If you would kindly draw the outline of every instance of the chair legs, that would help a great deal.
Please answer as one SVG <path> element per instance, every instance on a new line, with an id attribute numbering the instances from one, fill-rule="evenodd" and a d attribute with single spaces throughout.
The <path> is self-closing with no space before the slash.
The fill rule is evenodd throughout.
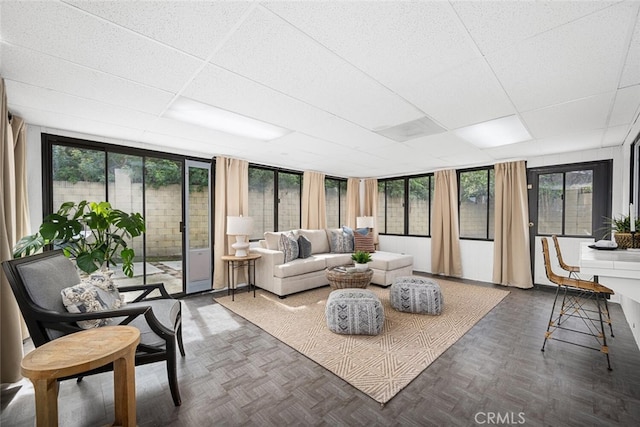
<path id="1" fill-rule="evenodd" d="M 560 285 L 556 292 L 543 344 L 541 351 L 545 351 L 547 341 L 551 339 L 599 351 L 606 355 L 608 369 L 612 371 L 604 326 L 605 320 L 608 324 L 613 338 L 613 332 L 605 295 L 595 292 L 578 289 L 568 289 L 564 285 L 563 299 L 558 314 L 556 314 L 556 307 L 560 291 Z M 561 330 L 591 336 L 597 341 L 597 346 L 591 346 L 576 342 L 571 342 L 553 335 L 557 330 Z M 575 318 L 581 320 L 568 325 L 568 318 Z M 588 307 L 590 303 L 596 304 L 596 311 Z M 598 312 L 598 318 L 592 317 L 588 314 Z M 574 329 L 567 326 L 580 327 L 580 329 Z"/>
<path id="2" fill-rule="evenodd" d="M 171 393 L 175 406 L 181 406 L 181 399 L 177 377 L 176 359 L 175 342 L 167 342 L 167 368 L 168 380 Z"/>

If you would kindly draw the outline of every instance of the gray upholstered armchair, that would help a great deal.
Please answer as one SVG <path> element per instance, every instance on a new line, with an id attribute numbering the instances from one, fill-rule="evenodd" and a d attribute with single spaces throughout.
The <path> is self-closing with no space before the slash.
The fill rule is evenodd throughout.
<path id="1" fill-rule="evenodd" d="M 151 363 L 166 360 L 168 379 L 174 404 L 179 407 L 181 400 L 177 379 L 176 362 L 176 348 L 185 356 L 182 338 L 181 313 L 181 303 L 170 296 L 166 291 L 163 284 L 118 287 L 119 292 L 139 292 L 140 294 L 132 301 L 120 308 L 93 312 L 75 313 L 67 312 L 60 291 L 79 284 L 81 280 L 72 262 L 63 255 L 62 251 L 49 251 L 38 255 L 6 261 L 2 265 L 26 323 L 35 346 L 38 347 L 58 337 L 82 330 L 77 322 L 98 321 L 103 324 L 126 324 L 139 328 L 141 333 L 141 340 L 136 352 L 136 365 Z M 108 365 L 81 375 L 84 376 L 111 370 L 112 366 Z M 157 290 L 161 296 L 156 298 L 149 298 L 149 294 Z"/>

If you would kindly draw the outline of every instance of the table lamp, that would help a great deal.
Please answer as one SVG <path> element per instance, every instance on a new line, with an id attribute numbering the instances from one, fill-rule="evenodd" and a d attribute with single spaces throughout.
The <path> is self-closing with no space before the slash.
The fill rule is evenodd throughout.
<path id="1" fill-rule="evenodd" d="M 356 224 L 357 228 L 367 228 L 370 232 L 374 227 L 375 223 L 374 218 L 373 216 L 363 216 L 361 217 L 357 217 L 356 220 Z"/>
<path id="2" fill-rule="evenodd" d="M 227 235 L 235 236 L 236 242 L 231 245 L 235 252 L 235 257 L 245 257 L 248 255 L 247 251 L 250 245 L 247 237 L 251 235 L 253 227 L 253 218 L 240 216 L 227 216 Z"/>

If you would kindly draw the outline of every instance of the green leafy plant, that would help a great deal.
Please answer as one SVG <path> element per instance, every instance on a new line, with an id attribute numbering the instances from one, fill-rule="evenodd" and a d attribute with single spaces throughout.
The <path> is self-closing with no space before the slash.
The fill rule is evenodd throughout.
<path id="1" fill-rule="evenodd" d="M 613 231 L 619 233 L 630 233 L 631 230 L 630 225 L 631 224 L 629 215 L 622 215 L 619 217 L 615 217 L 611 219 L 607 219 L 606 222 L 607 225 L 610 226 Z M 635 218 L 635 230 L 640 232 L 640 218 Z"/>
<path id="2" fill-rule="evenodd" d="M 92 202 L 82 201 L 77 204 L 73 202 L 64 202 L 56 212 L 45 217 L 38 233 L 23 237 L 13 249 L 13 256 L 17 258 L 29 255 L 36 252 L 46 245 L 52 244 L 56 247 L 61 248 L 67 257 L 74 258 L 79 269 L 87 273 L 92 273 L 103 266 L 116 265 L 116 254 L 121 258 L 123 272 L 129 277 L 133 277 L 133 262 L 135 255 L 134 249 L 128 247 L 126 239 L 140 236 L 145 230 L 144 218 L 138 213 L 128 213 L 112 208 L 109 202 Z"/>
<path id="3" fill-rule="evenodd" d="M 365 264 L 371 261 L 372 259 L 370 253 L 365 251 L 357 251 L 352 254 L 351 259 L 356 263 L 361 264 Z"/>

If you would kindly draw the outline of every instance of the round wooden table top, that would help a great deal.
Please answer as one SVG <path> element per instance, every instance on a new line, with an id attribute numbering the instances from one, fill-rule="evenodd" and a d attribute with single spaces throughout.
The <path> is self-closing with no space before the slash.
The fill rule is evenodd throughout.
<path id="1" fill-rule="evenodd" d="M 254 260 L 260 258 L 261 258 L 261 254 L 253 253 L 248 253 L 248 255 L 243 257 L 238 257 L 234 255 L 224 255 L 220 258 L 224 261 L 237 261 L 250 260 Z"/>
<path id="2" fill-rule="evenodd" d="M 136 327 L 124 326 L 106 326 L 82 331 L 61 337 L 42 345 L 26 355 L 23 359 L 21 365 L 23 375 L 30 379 L 60 378 L 88 371 L 105 365 L 116 360 L 130 352 L 140 341 L 140 332 Z"/>

